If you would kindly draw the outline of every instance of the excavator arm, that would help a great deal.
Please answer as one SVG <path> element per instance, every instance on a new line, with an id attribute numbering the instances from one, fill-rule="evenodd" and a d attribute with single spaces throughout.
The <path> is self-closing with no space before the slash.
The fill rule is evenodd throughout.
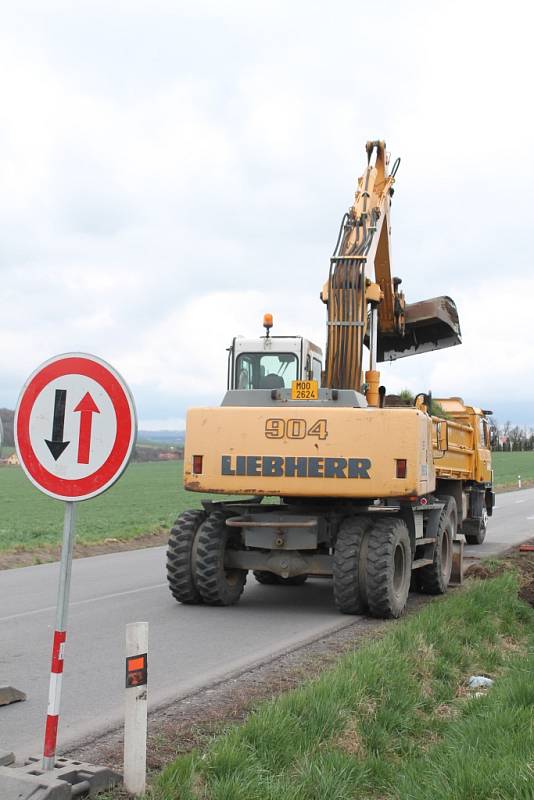
<path id="1" fill-rule="evenodd" d="M 368 166 L 359 180 L 353 205 L 343 217 L 335 249 L 331 259 L 329 279 L 320 295 L 327 306 L 327 346 L 324 384 L 329 387 L 362 390 L 366 383 L 373 382 L 373 390 L 367 400 L 376 405 L 379 373 L 376 372 L 376 363 L 454 345 L 461 342 L 457 310 L 453 301 L 447 296 L 406 305 L 404 294 L 399 289 L 402 280 L 391 275 L 390 212 L 395 176 L 400 160 L 396 161 L 392 171 L 388 174 L 388 158 L 383 140 L 366 143 Z M 369 369 L 364 382 L 363 369 L 364 343 L 370 348 Z M 374 281 L 370 278 L 369 272 L 374 273 Z"/>

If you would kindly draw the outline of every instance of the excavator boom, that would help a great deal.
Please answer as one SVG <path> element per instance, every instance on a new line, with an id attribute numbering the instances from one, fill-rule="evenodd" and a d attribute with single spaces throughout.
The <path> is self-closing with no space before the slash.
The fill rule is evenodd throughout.
<path id="1" fill-rule="evenodd" d="M 353 205 L 344 216 L 330 266 L 329 281 L 321 293 L 328 310 L 326 363 L 324 384 L 328 387 L 361 390 L 364 381 L 363 372 L 364 343 L 370 348 L 370 370 L 376 376 L 376 361 L 390 360 L 459 344 L 461 337 L 457 311 L 453 299 L 441 297 L 406 305 L 404 292 L 398 291 L 402 280 L 391 276 L 390 209 L 396 173 L 400 160 L 396 161 L 392 171 L 388 174 L 388 160 L 384 141 L 367 142 L 368 166 L 359 180 Z M 374 152 L 375 161 L 370 163 Z"/>

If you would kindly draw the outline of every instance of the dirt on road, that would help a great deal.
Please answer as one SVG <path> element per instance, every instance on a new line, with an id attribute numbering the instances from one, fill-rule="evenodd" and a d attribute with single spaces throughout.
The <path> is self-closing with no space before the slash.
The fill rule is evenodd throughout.
<path id="1" fill-rule="evenodd" d="M 109 538 L 101 542 L 87 544 L 76 542 L 74 549 L 74 558 L 80 558 L 129 550 L 133 550 L 166 545 L 168 540 L 169 530 L 160 530 L 153 533 L 147 533 L 135 538 L 124 540 L 117 538 Z M 31 549 L 18 548 L 0 553 L 0 570 L 14 568 L 59 561 L 61 548 L 61 543 L 53 546 L 35 547 Z"/>

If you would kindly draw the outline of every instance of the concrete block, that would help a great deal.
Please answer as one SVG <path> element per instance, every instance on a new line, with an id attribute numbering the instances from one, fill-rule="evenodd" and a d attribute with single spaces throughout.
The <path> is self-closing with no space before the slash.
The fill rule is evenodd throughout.
<path id="1" fill-rule="evenodd" d="M 26 700 L 26 694 L 23 692 L 14 688 L 15 687 L 4 685 L 0 685 L 0 705 L 6 705 L 12 703 Z"/>
<path id="2" fill-rule="evenodd" d="M 14 753 L 2 750 L 0 750 L 0 766 L 7 766 L 11 764 L 15 761 Z"/>
<path id="3" fill-rule="evenodd" d="M 24 766 L 18 767 L 0 766 L 0 800 L 69 800 L 73 797 L 81 796 L 92 797 L 98 793 L 119 784 L 122 780 L 121 776 L 108 768 L 64 758 L 56 758 L 55 769 L 45 772 L 41 767 L 41 758 L 30 758 Z"/>

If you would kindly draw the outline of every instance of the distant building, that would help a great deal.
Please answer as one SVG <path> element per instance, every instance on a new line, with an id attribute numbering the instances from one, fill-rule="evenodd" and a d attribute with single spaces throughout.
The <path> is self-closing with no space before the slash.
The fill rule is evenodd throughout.
<path id="1" fill-rule="evenodd" d="M 178 451 L 174 451 L 170 452 L 160 452 L 158 456 L 158 460 L 163 461 L 179 460 L 180 455 Z"/>
<path id="2" fill-rule="evenodd" d="M 10 455 L 10 456 L 3 460 L 3 462 L 9 465 L 14 465 L 19 466 L 20 464 L 17 454 L 15 452 Z"/>

